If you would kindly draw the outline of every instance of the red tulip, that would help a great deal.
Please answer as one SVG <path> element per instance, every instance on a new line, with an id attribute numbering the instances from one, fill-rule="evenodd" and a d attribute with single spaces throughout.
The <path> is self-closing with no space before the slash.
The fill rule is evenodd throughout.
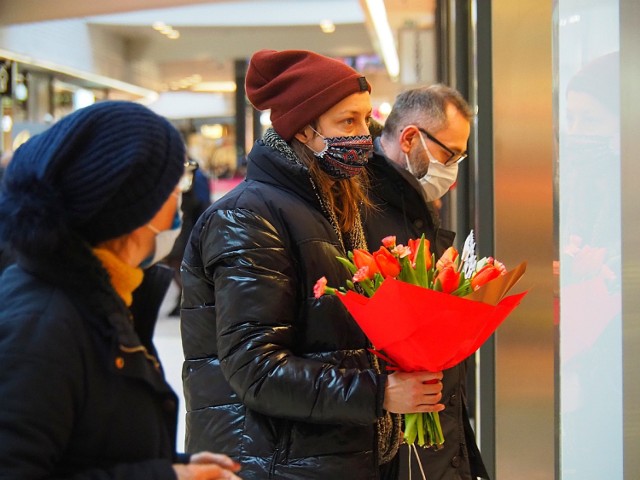
<path id="1" fill-rule="evenodd" d="M 420 243 L 421 239 L 409 239 L 408 241 L 408 245 L 411 250 L 411 254 L 410 259 L 413 263 L 415 260 Z"/>
<path id="2" fill-rule="evenodd" d="M 376 273 L 379 273 L 379 269 L 373 256 L 368 252 L 364 250 L 358 249 L 353 249 L 353 260 L 358 270 L 366 266 L 368 267 L 367 278 L 373 279 Z"/>
<path id="3" fill-rule="evenodd" d="M 473 292 L 479 288 L 483 285 L 492 280 L 500 275 L 500 271 L 492 264 L 487 264 L 475 273 L 471 280 L 471 285 Z"/>
<path id="4" fill-rule="evenodd" d="M 453 265 L 449 265 L 440 270 L 434 282 L 437 291 L 438 289 L 442 292 L 448 294 L 452 292 L 458 288 L 460 281 L 461 273 L 456 271 L 455 267 Z"/>
<path id="5" fill-rule="evenodd" d="M 491 257 L 489 257 L 486 264 L 479 269 L 472 277 L 470 282 L 473 292 L 488 282 L 499 276 L 507 273 L 505 265 Z"/>
<path id="6" fill-rule="evenodd" d="M 401 268 L 400 264 L 398 260 L 385 246 L 379 248 L 379 250 L 373 253 L 373 256 L 382 276 L 385 278 L 390 277 L 394 278 L 398 276 L 400 272 Z"/>

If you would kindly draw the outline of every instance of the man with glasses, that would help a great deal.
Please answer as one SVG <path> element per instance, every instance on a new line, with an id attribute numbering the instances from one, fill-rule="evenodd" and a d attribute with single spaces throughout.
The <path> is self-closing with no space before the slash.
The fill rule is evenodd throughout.
<path id="1" fill-rule="evenodd" d="M 376 208 L 367 210 L 364 215 L 365 234 L 369 248 L 377 248 L 385 236 L 395 235 L 398 243 L 406 244 L 409 238 L 419 238 L 423 233 L 431 243 L 431 250 L 438 258 L 453 242 L 455 233 L 440 228 L 438 213 L 432 204 L 447 193 L 457 178 L 458 163 L 467 157 L 466 149 L 473 112 L 460 93 L 449 87 L 438 84 L 405 91 L 398 96 L 379 137 L 374 140 L 374 153 L 367 167 L 371 182 L 369 196 Z M 445 440 L 442 450 L 418 449 L 422 465 L 427 479 L 442 480 L 488 478 L 467 413 L 465 380 L 467 368 L 464 362 L 444 372 L 442 402 L 447 407 L 440 414 Z M 418 464 L 413 458 L 410 464 L 406 444 L 401 449 L 385 478 L 404 478 L 408 478 L 408 468 L 414 478 L 422 478 Z"/>

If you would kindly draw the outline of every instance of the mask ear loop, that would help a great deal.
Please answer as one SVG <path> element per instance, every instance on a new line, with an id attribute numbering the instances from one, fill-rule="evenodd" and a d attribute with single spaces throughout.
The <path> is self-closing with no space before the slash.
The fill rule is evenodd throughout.
<path id="1" fill-rule="evenodd" d="M 310 125 L 309 124 L 309 128 L 315 133 L 323 139 L 324 144 L 324 148 L 319 152 L 317 152 L 307 144 L 305 142 L 305 146 L 311 150 L 315 156 L 319 157 L 323 157 L 324 155 L 327 151 L 329 146 L 327 141 L 325 137 L 316 130 Z"/>
<path id="2" fill-rule="evenodd" d="M 404 153 L 405 161 L 408 170 L 414 177 L 419 178 L 413 168 L 407 153 Z"/>
<path id="3" fill-rule="evenodd" d="M 434 158 L 432 154 L 428 148 L 424 139 L 423 136 L 422 132 L 418 131 L 421 143 L 428 157 L 430 162 L 437 163 L 439 163 L 437 159 Z"/>
<path id="4" fill-rule="evenodd" d="M 425 174 L 420 175 L 421 172 L 416 172 L 411 164 L 408 154 L 404 152 L 405 159 L 409 172 L 415 177 L 419 179 L 425 177 L 428 173 L 428 165 Z M 422 133 L 418 129 L 418 134 L 420 138 L 421 143 L 430 162 L 436 161 L 431 154 L 427 147 L 422 135 Z"/>
<path id="5" fill-rule="evenodd" d="M 175 228 L 181 224 L 182 220 L 182 212 L 181 207 L 182 199 L 182 195 L 176 192 L 172 192 L 171 196 L 177 199 L 176 214 L 178 222 L 174 218 L 171 228 Z M 157 235 L 162 232 L 150 223 L 144 225 L 155 234 Z"/>

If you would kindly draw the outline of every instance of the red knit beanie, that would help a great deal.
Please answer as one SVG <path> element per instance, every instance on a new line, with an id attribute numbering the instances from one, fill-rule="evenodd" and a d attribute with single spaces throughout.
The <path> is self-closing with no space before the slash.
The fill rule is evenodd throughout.
<path id="1" fill-rule="evenodd" d="M 271 109 L 271 121 L 274 129 L 284 140 L 289 141 L 301 130 L 313 120 L 317 118 L 350 94 L 366 91 L 371 92 L 371 87 L 364 76 L 342 62 L 309 51 L 299 50 L 262 50 L 255 53 L 251 58 L 246 77 L 246 90 L 248 98 L 255 108 L 259 110 Z"/>

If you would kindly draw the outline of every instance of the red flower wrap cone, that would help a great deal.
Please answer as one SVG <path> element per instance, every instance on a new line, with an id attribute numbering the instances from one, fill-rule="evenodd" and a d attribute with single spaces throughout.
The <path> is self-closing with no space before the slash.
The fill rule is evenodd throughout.
<path id="1" fill-rule="evenodd" d="M 494 305 L 438 292 L 393 279 L 388 277 L 370 299 L 351 291 L 338 296 L 372 343 L 375 349 L 383 352 L 401 370 L 407 372 L 425 370 L 436 372 L 450 368 L 474 353 L 490 336 L 520 302 L 526 292 L 505 297 Z M 503 276 L 489 282 L 509 283 L 509 289 L 525 271 L 522 265 L 516 271 L 517 276 Z"/>

